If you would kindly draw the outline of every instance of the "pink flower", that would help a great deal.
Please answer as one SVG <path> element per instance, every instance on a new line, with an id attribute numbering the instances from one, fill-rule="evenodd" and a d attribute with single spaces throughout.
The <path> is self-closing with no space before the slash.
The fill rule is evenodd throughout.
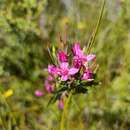
<path id="1" fill-rule="evenodd" d="M 66 62 L 64 62 L 60 64 L 59 75 L 61 76 L 61 80 L 64 81 L 68 80 L 69 76 L 75 75 L 79 70 L 79 69 L 71 67 L 73 68 L 70 68 L 68 67 L 68 63 Z"/>
<path id="2" fill-rule="evenodd" d="M 85 56 L 82 50 L 81 51 L 80 44 L 79 43 L 75 43 L 72 48 L 73 55 L 74 55 L 73 59 L 73 63 L 74 67 L 79 68 L 80 68 L 82 64 L 83 66 L 86 61 L 87 61 L 86 56 L 86 54 Z"/>
<path id="3" fill-rule="evenodd" d="M 96 55 L 92 54 L 90 54 L 86 56 L 86 58 L 88 62 L 94 60 L 96 57 Z"/>
<path id="4" fill-rule="evenodd" d="M 79 43 L 75 43 L 72 48 L 73 55 L 75 56 L 79 56 L 79 57 L 83 55 L 83 51 L 81 50 L 80 45 Z"/>
<path id="5" fill-rule="evenodd" d="M 66 53 L 62 51 L 61 50 L 58 54 L 58 58 L 60 62 L 67 62 L 68 61 L 68 57 Z"/>
<path id="6" fill-rule="evenodd" d="M 58 107 L 61 111 L 64 107 L 64 103 L 62 99 L 60 99 L 58 103 Z"/>
<path id="7" fill-rule="evenodd" d="M 73 56 L 74 54 L 73 60 L 73 64 L 75 68 L 80 68 L 83 64 L 84 66 L 85 62 L 88 62 L 93 60 L 97 57 L 93 54 L 85 55 L 82 50 L 81 51 L 80 44 L 79 43 L 75 43 L 73 47 L 72 48 Z"/>
<path id="8" fill-rule="evenodd" d="M 49 80 L 46 80 L 45 83 L 45 88 L 48 93 L 52 93 L 54 90 L 54 86 L 47 81 Z"/>
<path id="9" fill-rule="evenodd" d="M 35 96 L 40 97 L 44 95 L 43 91 L 40 90 L 36 90 L 35 92 Z"/>
<path id="10" fill-rule="evenodd" d="M 57 67 L 53 65 L 48 65 L 48 70 L 49 74 L 56 75 L 57 73 Z"/>
<path id="11" fill-rule="evenodd" d="M 76 68 L 80 68 L 82 66 L 83 62 L 83 60 L 77 56 L 74 56 L 73 59 L 73 66 Z"/>
<path id="12" fill-rule="evenodd" d="M 79 55 L 73 57 L 73 64 L 75 68 L 80 68 L 83 64 L 84 66 L 85 62 L 87 62 L 86 56 L 81 54 L 82 55 L 77 56 Z"/>
<path id="13" fill-rule="evenodd" d="M 93 74 L 92 70 L 88 69 L 84 72 L 84 73 L 82 77 L 82 80 L 92 81 L 93 79 Z"/>

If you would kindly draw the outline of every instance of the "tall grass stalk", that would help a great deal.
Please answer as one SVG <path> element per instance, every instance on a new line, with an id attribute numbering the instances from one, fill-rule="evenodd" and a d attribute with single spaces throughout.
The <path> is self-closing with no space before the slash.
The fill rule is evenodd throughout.
<path id="1" fill-rule="evenodd" d="M 106 0 L 103 0 L 103 2 L 100 13 L 96 26 L 93 32 L 91 37 L 90 38 L 88 42 L 87 49 L 87 53 L 89 54 L 93 45 L 95 41 L 96 36 L 100 26 L 103 15 L 105 4 Z"/>
<path id="2" fill-rule="evenodd" d="M 65 126 L 64 126 L 66 118 L 67 110 L 68 110 L 68 106 L 72 96 L 72 92 L 70 92 L 68 98 L 66 99 L 64 108 L 62 113 L 60 125 L 60 130 L 65 130 Z"/>

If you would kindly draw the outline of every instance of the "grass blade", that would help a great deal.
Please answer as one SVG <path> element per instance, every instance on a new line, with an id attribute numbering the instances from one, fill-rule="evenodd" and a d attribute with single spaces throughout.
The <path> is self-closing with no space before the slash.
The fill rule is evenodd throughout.
<path id="1" fill-rule="evenodd" d="M 101 6 L 101 11 L 96 25 L 95 29 L 92 34 L 91 38 L 89 40 L 87 48 L 87 53 L 89 54 L 93 45 L 95 41 L 96 36 L 100 26 L 103 15 L 105 4 L 106 0 L 104 0 L 103 3 L 102 8 Z"/>

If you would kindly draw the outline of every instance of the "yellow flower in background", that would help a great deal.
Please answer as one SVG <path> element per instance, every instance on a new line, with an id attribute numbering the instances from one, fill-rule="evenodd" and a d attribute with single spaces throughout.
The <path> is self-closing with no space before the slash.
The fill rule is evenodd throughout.
<path id="1" fill-rule="evenodd" d="M 13 93 L 14 93 L 12 89 L 8 89 L 6 92 L 5 91 L 3 95 L 6 99 L 7 98 L 13 95 Z"/>
<path id="2" fill-rule="evenodd" d="M 126 0 L 121 0 L 121 2 L 126 2 Z"/>
<path id="3" fill-rule="evenodd" d="M 64 26 L 70 22 L 70 19 L 67 17 L 63 17 L 61 20 L 61 25 Z"/>
<path id="4" fill-rule="evenodd" d="M 78 22 L 77 27 L 77 28 L 81 30 L 85 28 L 85 26 L 86 26 L 84 22 Z"/>

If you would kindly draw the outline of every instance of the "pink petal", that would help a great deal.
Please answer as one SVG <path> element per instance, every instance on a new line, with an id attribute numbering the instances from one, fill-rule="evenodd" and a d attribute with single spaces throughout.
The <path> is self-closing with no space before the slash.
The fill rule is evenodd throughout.
<path id="1" fill-rule="evenodd" d="M 77 52 L 82 49 L 80 49 L 80 44 L 79 43 L 75 43 L 72 48 L 72 51 L 74 55 L 77 55 Z"/>
<path id="2" fill-rule="evenodd" d="M 88 54 L 90 55 L 87 55 L 86 59 L 88 60 L 86 61 L 91 61 L 95 59 L 96 57 L 97 56 L 93 54 Z"/>
<path id="3" fill-rule="evenodd" d="M 76 74 L 79 70 L 80 69 L 74 68 L 70 68 L 69 70 L 69 74 L 72 75 Z"/>
<path id="4" fill-rule="evenodd" d="M 65 75 L 61 76 L 61 80 L 64 81 L 68 80 L 68 75 L 63 76 Z"/>
<path id="5" fill-rule="evenodd" d="M 35 92 L 35 96 L 40 97 L 44 95 L 43 91 L 40 90 L 36 90 Z"/>
<path id="6" fill-rule="evenodd" d="M 82 79 L 84 80 L 88 80 L 89 81 L 93 80 L 93 74 L 91 70 L 90 69 L 86 70 L 87 71 L 83 74 Z"/>
<path id="7" fill-rule="evenodd" d="M 68 69 L 68 64 L 69 66 L 68 62 L 63 62 L 60 64 L 60 68 L 63 69 Z"/>
<path id="8" fill-rule="evenodd" d="M 56 66 L 52 65 L 48 65 L 48 72 L 53 75 L 57 74 L 57 70 Z"/>
<path id="9" fill-rule="evenodd" d="M 75 43 L 72 48 L 73 55 L 81 57 L 83 56 L 83 52 L 80 47 L 80 44 L 79 43 Z"/>

